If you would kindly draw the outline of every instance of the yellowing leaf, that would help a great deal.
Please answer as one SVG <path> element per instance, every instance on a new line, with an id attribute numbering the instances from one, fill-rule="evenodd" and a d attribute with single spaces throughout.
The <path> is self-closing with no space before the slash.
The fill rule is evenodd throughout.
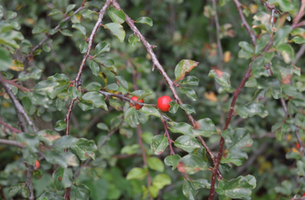
<path id="1" fill-rule="evenodd" d="M 255 4 L 250 4 L 249 9 L 253 15 L 255 13 L 258 11 L 258 6 Z"/>
<path id="2" fill-rule="evenodd" d="M 224 54 L 224 58 L 223 59 L 224 63 L 226 63 L 230 61 L 232 57 L 231 54 L 231 52 L 230 51 L 226 51 Z"/>
<path id="3" fill-rule="evenodd" d="M 214 92 L 205 92 L 205 98 L 210 101 L 215 102 L 219 101 L 218 100 Z"/>
<path id="4" fill-rule="evenodd" d="M 11 70 L 18 71 L 22 71 L 24 69 L 24 65 L 19 61 L 18 60 L 14 60 L 12 65 L 10 67 Z"/>
<path id="5" fill-rule="evenodd" d="M 30 24 L 33 25 L 34 25 L 35 22 L 34 19 L 30 18 L 27 18 L 25 21 Z"/>

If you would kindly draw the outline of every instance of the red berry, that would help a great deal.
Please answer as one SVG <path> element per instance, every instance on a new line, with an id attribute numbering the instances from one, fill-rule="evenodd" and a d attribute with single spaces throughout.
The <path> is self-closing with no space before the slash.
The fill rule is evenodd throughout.
<path id="1" fill-rule="evenodd" d="M 302 197 L 305 197 L 305 193 L 304 193 Z"/>
<path id="2" fill-rule="evenodd" d="M 35 165 L 36 165 L 36 169 L 39 169 L 40 167 L 40 163 L 37 159 Z"/>
<path id="3" fill-rule="evenodd" d="M 170 107 L 169 103 L 172 101 L 171 97 L 167 96 L 161 96 L 163 97 L 159 97 L 159 99 L 157 101 L 157 105 L 160 110 L 164 112 L 168 112 Z"/>
<path id="4" fill-rule="evenodd" d="M 296 145 L 297 150 L 298 149 L 300 149 L 300 144 L 298 142 Z"/>
<path id="5" fill-rule="evenodd" d="M 133 96 L 132 95 L 131 100 L 137 101 L 138 99 L 138 97 L 137 96 Z M 136 104 L 135 107 L 136 110 L 139 110 L 142 106 L 138 104 Z M 144 103 L 144 101 L 145 100 L 141 99 L 137 102 Z M 135 106 L 131 103 L 128 104 L 132 107 L 133 107 Z"/>

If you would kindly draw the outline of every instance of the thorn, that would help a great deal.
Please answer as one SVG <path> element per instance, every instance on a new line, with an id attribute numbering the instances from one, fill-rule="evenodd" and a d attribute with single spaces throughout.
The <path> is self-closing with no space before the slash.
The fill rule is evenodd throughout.
<path id="1" fill-rule="evenodd" d="M 150 45 L 152 49 L 153 48 L 156 48 L 158 46 L 154 45 Z"/>

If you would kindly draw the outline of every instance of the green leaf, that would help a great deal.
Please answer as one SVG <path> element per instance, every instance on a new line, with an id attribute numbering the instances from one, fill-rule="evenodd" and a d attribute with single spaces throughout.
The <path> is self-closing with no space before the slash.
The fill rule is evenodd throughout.
<path id="1" fill-rule="evenodd" d="M 152 139 L 151 148 L 154 154 L 159 155 L 163 153 L 165 149 L 168 145 L 168 138 L 163 136 L 164 135 L 157 135 Z"/>
<path id="2" fill-rule="evenodd" d="M 59 14 L 63 14 L 60 10 L 56 9 L 54 9 L 47 15 L 50 16 L 51 16 Z"/>
<path id="3" fill-rule="evenodd" d="M 197 100 L 197 96 L 195 91 L 192 89 L 187 87 L 184 87 L 180 88 L 181 93 L 185 94 L 187 97 L 193 101 L 196 101 Z"/>
<path id="4" fill-rule="evenodd" d="M 97 128 L 100 128 L 98 129 L 109 131 L 109 129 L 107 125 L 103 123 L 99 123 L 97 124 Z"/>
<path id="5" fill-rule="evenodd" d="M 36 134 L 39 140 L 46 143 L 47 145 L 52 146 L 55 142 L 55 141 L 61 137 L 57 132 L 50 130 L 42 130 L 36 133 Z"/>
<path id="6" fill-rule="evenodd" d="M 64 135 L 66 136 L 63 136 L 55 142 L 54 146 L 53 147 L 54 150 L 56 150 L 60 151 L 65 149 L 68 148 L 75 146 L 76 144 L 79 140 L 79 139 L 69 135 Z"/>
<path id="7" fill-rule="evenodd" d="M 131 34 L 128 39 L 128 42 L 133 46 L 138 42 L 140 42 L 140 38 L 136 36 L 133 34 Z"/>
<path id="8" fill-rule="evenodd" d="M 57 164 L 64 168 L 68 168 L 66 167 L 71 166 L 77 167 L 79 164 L 78 158 L 74 154 L 70 152 L 54 151 L 44 151 L 45 157 L 47 162 L 54 164 Z"/>
<path id="9" fill-rule="evenodd" d="M 276 46 L 280 45 L 281 44 L 285 43 L 286 39 L 291 31 L 293 27 L 286 25 L 284 26 L 278 30 L 276 32 L 274 38 L 273 45 Z"/>
<path id="10" fill-rule="evenodd" d="M 208 181 L 209 180 L 203 179 L 199 179 L 197 180 L 193 180 L 192 185 L 192 187 L 196 190 L 200 189 L 201 188 L 205 188 L 209 189 L 211 185 Z"/>
<path id="11" fill-rule="evenodd" d="M 241 49 L 238 54 L 239 59 L 240 58 L 243 58 L 248 59 L 253 57 L 254 53 L 254 49 L 253 45 L 249 44 L 248 42 L 242 41 L 241 43 L 240 41 L 238 45 L 242 48 Z"/>
<path id="12" fill-rule="evenodd" d="M 71 146 L 71 149 L 76 153 L 79 158 L 79 159 L 83 161 L 88 159 L 89 157 L 94 160 L 95 160 L 95 153 L 93 152 L 97 151 L 97 147 L 94 141 L 92 140 L 88 140 L 84 138 L 80 138 L 75 144 L 76 145 Z"/>
<path id="13" fill-rule="evenodd" d="M 78 30 L 85 36 L 86 36 L 86 28 L 79 23 L 76 23 L 72 25 L 72 28 L 74 28 Z"/>
<path id="14" fill-rule="evenodd" d="M 195 109 L 193 108 L 194 107 L 188 104 L 180 104 L 180 108 L 184 110 L 187 114 L 196 113 Z"/>
<path id="15" fill-rule="evenodd" d="M 58 120 L 55 125 L 54 129 L 57 131 L 61 131 L 66 129 L 66 122 L 63 120 Z"/>
<path id="16" fill-rule="evenodd" d="M 199 79 L 197 77 L 193 76 L 186 76 L 180 83 L 180 85 L 185 85 L 198 86 L 199 84 Z"/>
<path id="17" fill-rule="evenodd" d="M 72 96 L 72 99 L 80 98 L 82 95 L 81 91 L 79 91 L 76 87 L 73 86 L 69 87 L 69 88 L 67 92 L 68 92 L 68 94 Z"/>
<path id="18" fill-rule="evenodd" d="M 273 77 L 266 77 L 262 78 L 256 79 L 257 88 L 260 89 L 264 89 L 268 92 L 272 92 L 271 93 L 274 99 L 279 99 L 282 92 L 281 86 L 279 80 L 277 78 Z"/>
<path id="19" fill-rule="evenodd" d="M 76 4 L 72 4 L 68 5 L 68 7 L 66 8 L 66 12 L 64 13 L 67 13 L 74 9 L 76 6 Z"/>
<path id="20" fill-rule="evenodd" d="M 122 87 L 128 90 L 128 83 L 123 76 L 118 76 L 114 77 L 116 78 Z"/>
<path id="21" fill-rule="evenodd" d="M 96 82 L 93 82 L 89 83 L 86 87 L 86 89 L 89 91 L 99 91 L 101 89 L 102 85 L 100 83 Z"/>
<path id="22" fill-rule="evenodd" d="M 105 24 L 104 27 L 106 29 L 110 30 L 110 31 L 114 36 L 118 38 L 121 43 L 123 43 L 125 36 L 125 32 L 122 25 L 118 23 L 107 23 L 109 24 Z"/>
<path id="23" fill-rule="evenodd" d="M 36 200 L 63 200 L 65 199 L 61 196 L 55 193 L 49 192 L 45 192 Z"/>
<path id="24" fill-rule="evenodd" d="M 172 101 L 169 103 L 170 107 L 169 112 L 173 114 L 175 114 L 179 108 L 179 104 L 178 104 L 173 101 Z"/>
<path id="25" fill-rule="evenodd" d="M 104 41 L 99 43 L 98 43 L 95 48 L 95 51 L 96 53 L 94 57 L 99 56 L 101 53 L 105 52 L 109 52 L 110 51 L 110 47 L 111 47 L 110 43 Z"/>
<path id="26" fill-rule="evenodd" d="M 56 188 L 58 190 L 62 190 L 71 186 L 72 184 L 72 178 L 73 174 L 72 169 L 60 167 L 53 173 L 52 177 L 54 182 L 55 189 Z"/>
<path id="27" fill-rule="evenodd" d="M 156 171 L 161 172 L 165 171 L 164 170 L 164 166 L 163 162 L 159 159 L 155 157 L 151 157 L 147 158 L 147 163 L 149 168 Z"/>
<path id="28" fill-rule="evenodd" d="M 71 31 L 67 29 L 63 29 L 65 30 L 61 30 L 61 34 L 65 36 L 72 37 L 73 35 Z"/>
<path id="29" fill-rule="evenodd" d="M 32 30 L 32 34 L 38 34 L 44 32 L 48 31 L 47 30 L 41 27 L 37 26 Z"/>
<path id="30" fill-rule="evenodd" d="M 257 115 L 263 118 L 266 118 L 264 117 L 268 116 L 268 112 L 264 106 L 263 104 L 256 102 L 252 102 L 254 103 L 251 103 L 245 106 L 245 107 L 247 110 L 249 117 L 251 117 L 255 115 Z"/>
<path id="31" fill-rule="evenodd" d="M 296 36 L 292 38 L 289 42 L 293 42 L 297 44 L 304 44 L 305 43 L 305 39 L 303 37 L 299 36 Z"/>
<path id="32" fill-rule="evenodd" d="M 127 145 L 125 146 L 121 149 L 121 154 L 126 154 L 131 155 L 136 153 L 139 148 L 140 150 L 140 148 L 139 144 L 135 144 L 131 145 Z"/>
<path id="33" fill-rule="evenodd" d="M 105 109 L 106 110 L 108 110 L 107 105 L 104 100 L 104 96 L 101 94 L 97 92 L 88 92 L 82 96 L 82 99 L 88 102 L 92 102 L 95 107 L 101 107 Z"/>
<path id="34" fill-rule="evenodd" d="M 188 60 L 184 59 L 185 60 L 182 60 L 176 65 L 175 70 L 175 81 L 179 81 L 183 79 L 186 75 L 188 73 L 200 63 L 192 60 Z"/>
<path id="35" fill-rule="evenodd" d="M 279 46 L 278 44 L 277 50 L 279 51 L 283 58 L 284 62 L 288 64 L 292 62 L 293 61 L 295 57 L 295 54 L 294 50 L 291 45 L 287 44 L 280 44 Z"/>
<path id="36" fill-rule="evenodd" d="M 226 197 L 238 199 L 243 198 L 250 197 L 253 189 L 256 187 L 256 181 L 255 177 L 251 175 L 247 175 L 246 177 L 240 176 L 238 178 L 228 181 L 224 179 L 220 181 L 219 188 L 215 190 L 217 192 L 221 190 L 222 194 L 226 196 Z"/>
<path id="37" fill-rule="evenodd" d="M 201 119 L 197 121 L 197 122 L 199 126 L 199 128 L 195 130 L 194 128 L 193 132 L 196 137 L 197 136 L 209 137 L 213 134 L 217 134 L 217 131 L 215 126 L 211 119 L 207 118 L 203 118 L 205 119 Z"/>
<path id="38" fill-rule="evenodd" d="M 27 71 L 23 71 L 19 74 L 18 79 L 20 81 L 24 81 L 29 79 L 33 79 L 37 80 L 41 78 L 40 77 L 42 72 L 42 70 L 36 67 L 30 67 L 25 70 Z"/>
<path id="39" fill-rule="evenodd" d="M 87 52 L 88 50 L 88 43 L 87 42 L 83 42 L 79 45 L 80 51 L 82 54 L 83 54 Z"/>
<path id="40" fill-rule="evenodd" d="M 141 137 L 144 141 L 146 143 L 150 145 L 152 142 L 152 140 L 154 136 L 151 132 L 143 132 L 141 136 Z"/>
<path id="41" fill-rule="evenodd" d="M 131 169 L 128 173 L 126 177 L 127 180 L 136 179 L 140 180 L 144 178 L 146 175 L 146 171 L 144 169 L 135 167 Z"/>
<path id="42" fill-rule="evenodd" d="M 123 105 L 122 101 L 118 99 L 114 99 L 110 98 L 109 100 L 110 104 L 110 106 L 114 107 L 116 110 L 120 111 L 120 109 L 121 109 Z"/>
<path id="43" fill-rule="evenodd" d="M 24 186 L 24 184 L 22 183 L 18 183 L 14 185 L 12 185 L 9 189 L 9 195 L 10 197 L 14 197 Z"/>
<path id="44" fill-rule="evenodd" d="M 36 134 L 26 133 L 20 133 L 16 135 L 16 138 L 18 142 L 23 143 L 26 145 L 28 150 L 33 153 L 38 152 L 39 140 L 37 136 L 36 138 Z"/>
<path id="45" fill-rule="evenodd" d="M 191 182 L 187 180 L 186 180 L 184 184 L 183 183 L 182 191 L 184 195 L 185 196 L 189 199 L 187 200 L 195 200 L 195 197 L 198 192 L 199 191 L 194 190 L 191 185 Z"/>
<path id="46" fill-rule="evenodd" d="M 298 13 L 299 9 L 299 1 L 295 0 L 268 0 L 269 3 L 272 4 L 279 6 L 282 12 L 289 12 L 294 18 L 297 13 Z"/>
<path id="47" fill-rule="evenodd" d="M 161 118 L 160 112 L 155 108 L 150 106 L 145 106 L 141 108 L 141 112 L 142 112 L 147 115 L 151 115 L 156 116 L 156 117 Z"/>
<path id="48" fill-rule="evenodd" d="M 122 10 L 118 10 L 113 7 L 109 7 L 108 12 L 109 17 L 111 18 L 113 22 L 121 24 L 124 23 L 124 22 L 126 18 L 125 14 Z"/>
<path id="49" fill-rule="evenodd" d="M 181 159 L 181 157 L 177 154 L 168 156 L 164 159 L 164 163 L 168 166 L 172 166 L 172 170 L 176 169 L 177 166 Z"/>
<path id="50" fill-rule="evenodd" d="M 91 191 L 90 190 L 86 185 L 82 184 L 76 184 L 74 183 L 71 188 L 71 194 L 72 194 L 71 196 L 75 198 L 77 200 L 85 200 L 89 199 Z"/>
<path id="51" fill-rule="evenodd" d="M 151 19 L 148 17 L 142 17 L 138 18 L 135 22 L 135 23 L 139 23 L 146 24 L 150 26 L 153 26 L 153 22 L 152 19 Z"/>
<path id="52" fill-rule="evenodd" d="M 183 135 L 183 136 L 178 137 L 175 141 L 174 144 L 177 147 L 184 150 L 184 151 L 188 151 L 186 152 L 191 153 L 194 149 L 198 148 L 202 147 L 201 146 L 197 139 L 193 137 Z"/>
<path id="53" fill-rule="evenodd" d="M 190 154 L 188 154 L 182 158 L 182 160 L 184 167 L 186 173 L 189 174 L 194 174 L 201 170 L 207 170 L 208 168 L 209 167 L 207 162 L 201 157 L 196 155 Z"/>
<path id="54" fill-rule="evenodd" d="M 270 36 L 267 34 L 262 35 L 259 39 L 257 39 L 256 43 L 257 43 L 255 47 L 255 55 L 259 55 L 267 45 L 270 41 Z"/>
<path id="55" fill-rule="evenodd" d="M 294 187 L 292 183 L 288 180 L 284 180 L 281 184 L 281 186 L 277 186 L 273 189 L 278 193 L 280 193 L 284 195 L 291 195 L 293 190 L 294 190 Z"/>
<path id="56" fill-rule="evenodd" d="M 159 189 L 163 189 L 166 185 L 170 185 L 172 182 L 171 183 L 171 178 L 166 174 L 159 174 L 157 175 L 153 178 L 152 185 L 156 186 Z"/>
<path id="57" fill-rule="evenodd" d="M 0 71 L 5 71 L 9 69 L 13 62 L 13 61 L 9 55 L 7 51 L 8 50 L 5 50 L 1 48 L 0 49 Z"/>
<path id="58" fill-rule="evenodd" d="M 233 88 L 231 86 L 230 78 L 230 74 L 226 72 L 224 72 L 216 68 L 217 69 L 213 69 L 209 72 L 208 76 L 214 78 L 218 84 L 219 83 L 222 86 L 218 88 L 219 93 L 226 92 L 232 93 L 233 92 Z"/>
<path id="59" fill-rule="evenodd" d="M 90 68 L 92 72 L 93 75 L 98 76 L 99 76 L 100 71 L 100 67 L 99 67 L 98 63 L 94 62 L 96 61 L 91 61 L 90 64 Z"/>
<path id="60" fill-rule="evenodd" d="M 169 128 L 173 133 L 181 133 L 188 136 L 194 137 L 196 136 L 192 134 L 192 131 L 193 127 L 187 123 L 181 122 L 180 123 L 174 122 L 168 122 Z"/>

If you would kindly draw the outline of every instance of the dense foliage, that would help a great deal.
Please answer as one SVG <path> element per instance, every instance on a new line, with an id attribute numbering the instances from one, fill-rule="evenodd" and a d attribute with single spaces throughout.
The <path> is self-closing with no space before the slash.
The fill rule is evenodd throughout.
<path id="1" fill-rule="evenodd" d="M 85 200 L 144 199 L 222 199 L 300 199 L 305 191 L 304 131 L 305 127 L 304 103 L 305 77 L 300 70 L 305 61 L 302 57 L 305 50 L 305 20 L 305 0 L 262 0 L 244 1 L 234 0 L 186 1 L 182 0 L 148 1 L 133 0 L 125 1 L 118 0 L 90 1 L 46 0 L 35 1 L 1 0 L 0 5 L 0 159 L 0 199 L 58 200 L 65 199 Z M 166 95 L 171 98 L 169 113 L 166 104 L 160 110 L 157 105 L 158 98 Z"/>

